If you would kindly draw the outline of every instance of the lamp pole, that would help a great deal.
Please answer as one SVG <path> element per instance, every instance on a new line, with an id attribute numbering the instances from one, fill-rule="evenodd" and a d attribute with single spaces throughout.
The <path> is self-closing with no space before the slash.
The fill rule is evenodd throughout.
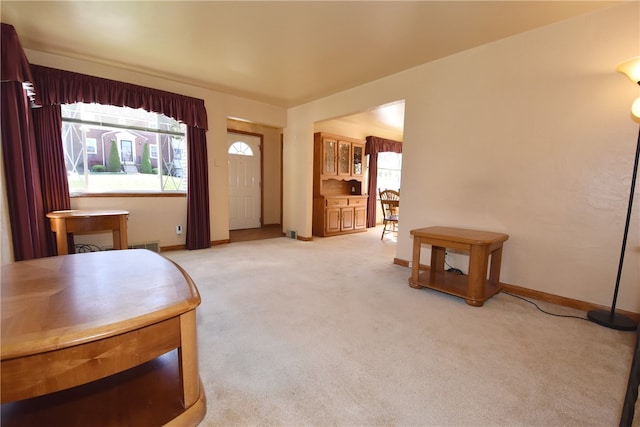
<path id="1" fill-rule="evenodd" d="M 618 269 L 611 310 L 592 310 L 587 313 L 588 319 L 600 325 L 619 330 L 628 331 L 632 331 L 636 329 L 638 325 L 635 321 L 621 314 L 615 312 L 618 292 L 623 266 L 628 233 L 631 217 L 634 194 L 640 154 L 640 131 L 639 131 L 633 172 L 626 220 Z"/>

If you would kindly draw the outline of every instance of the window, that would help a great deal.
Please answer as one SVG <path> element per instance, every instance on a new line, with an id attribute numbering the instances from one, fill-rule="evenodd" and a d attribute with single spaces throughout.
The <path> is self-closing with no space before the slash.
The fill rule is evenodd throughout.
<path id="1" fill-rule="evenodd" d="M 387 189 L 400 190 L 402 155 L 401 153 L 387 152 L 380 152 L 378 155 L 378 161 L 377 184 L 378 188 L 382 190 Z"/>
<path id="2" fill-rule="evenodd" d="M 87 154 L 97 154 L 97 150 L 96 139 L 94 138 L 86 138 L 86 148 Z"/>
<path id="3" fill-rule="evenodd" d="M 249 156 L 253 156 L 253 153 L 251 147 L 245 143 L 240 141 L 236 141 L 238 142 L 235 142 L 230 146 L 228 150 L 228 154 L 242 155 Z"/>
<path id="4" fill-rule="evenodd" d="M 70 193 L 132 193 L 187 192 L 187 155 L 186 126 L 170 117 L 137 109 L 96 104 L 75 103 L 62 106 L 62 136 L 67 174 Z"/>

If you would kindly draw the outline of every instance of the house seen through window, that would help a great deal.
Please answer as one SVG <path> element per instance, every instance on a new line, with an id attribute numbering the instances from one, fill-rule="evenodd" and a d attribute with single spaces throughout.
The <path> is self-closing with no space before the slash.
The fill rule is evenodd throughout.
<path id="1" fill-rule="evenodd" d="M 187 155 L 186 126 L 170 117 L 140 109 L 94 104 L 77 103 L 62 105 L 62 136 L 67 174 L 70 193 L 134 193 L 187 192 Z"/>

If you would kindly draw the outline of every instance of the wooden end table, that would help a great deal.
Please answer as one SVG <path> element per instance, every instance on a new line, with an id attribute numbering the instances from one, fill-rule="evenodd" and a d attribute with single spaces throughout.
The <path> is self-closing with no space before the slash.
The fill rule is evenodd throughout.
<path id="1" fill-rule="evenodd" d="M 447 293 L 465 299 L 466 303 L 472 306 L 482 306 L 487 299 L 501 291 L 502 287 L 499 281 L 503 243 L 510 237 L 506 234 L 457 228 L 436 226 L 411 230 L 410 233 L 413 237 L 412 272 L 409 281 L 410 286 L 417 289 L 425 287 Z M 467 276 L 445 271 L 445 258 L 446 248 L 464 251 L 470 253 L 469 271 Z M 430 269 L 420 275 L 420 252 L 423 244 L 432 245 Z M 489 275 L 487 280 L 487 271 Z"/>
<path id="2" fill-rule="evenodd" d="M 196 286 L 180 267 L 164 257 L 146 250 L 83 253 L 18 262 L 2 266 L 1 303 L 1 425 L 6 426 L 45 425 L 83 426 L 148 425 L 196 425 L 204 416 L 206 409 L 204 390 L 199 378 L 196 331 L 196 309 L 201 300 Z"/>
<path id="3" fill-rule="evenodd" d="M 69 253 L 67 234 L 82 233 L 87 233 L 101 231 L 112 231 L 114 249 L 128 249 L 127 230 L 127 217 L 130 213 L 125 210 L 64 210 L 51 212 L 46 215 L 50 220 L 51 229 L 56 235 L 57 249 L 58 255 L 64 255 Z"/>

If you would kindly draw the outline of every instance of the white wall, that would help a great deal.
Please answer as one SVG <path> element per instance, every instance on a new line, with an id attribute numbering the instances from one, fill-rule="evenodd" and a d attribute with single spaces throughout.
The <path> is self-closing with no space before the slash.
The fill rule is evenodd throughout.
<path id="1" fill-rule="evenodd" d="M 311 236 L 312 179 L 310 170 L 301 170 L 300 165 L 311 165 L 313 123 L 405 98 L 405 127 L 403 147 L 402 210 L 397 257 L 410 261 L 412 244 L 408 230 L 433 225 L 442 225 L 491 230 L 510 234 L 502 260 L 502 282 L 602 305 L 610 305 L 617 269 L 629 191 L 638 125 L 630 120 L 629 107 L 639 94 L 630 81 L 613 70 L 618 63 L 640 53 L 639 2 L 630 2 L 476 48 L 289 110 L 285 141 L 285 229 L 296 229 L 301 236 Z M 617 307 L 640 313 L 639 198 L 637 194 Z M 464 267 L 466 257 L 457 254 L 454 261 Z M 423 251 L 422 263 L 429 264 L 429 251 Z"/>
<path id="2" fill-rule="evenodd" d="M 227 118 L 233 117 L 260 123 L 277 128 L 284 128 L 286 124 L 286 111 L 282 108 L 193 86 L 166 80 L 151 76 L 94 63 L 47 54 L 38 51 L 26 50 L 26 55 L 31 63 L 132 83 L 194 97 L 204 99 L 208 117 L 207 146 L 208 151 L 211 234 L 211 241 L 223 241 L 229 238 L 228 215 Z M 173 197 L 163 198 L 72 198 L 72 209 L 95 209 L 110 208 L 125 209 L 131 212 L 129 220 L 129 243 L 160 240 L 160 246 L 184 245 L 186 241 L 186 199 Z M 176 224 L 182 224 L 185 231 L 181 236 L 176 236 L 175 229 Z M 94 241 L 94 236 L 84 236 L 79 241 Z M 99 236 L 98 241 L 104 243 L 104 236 Z"/>

